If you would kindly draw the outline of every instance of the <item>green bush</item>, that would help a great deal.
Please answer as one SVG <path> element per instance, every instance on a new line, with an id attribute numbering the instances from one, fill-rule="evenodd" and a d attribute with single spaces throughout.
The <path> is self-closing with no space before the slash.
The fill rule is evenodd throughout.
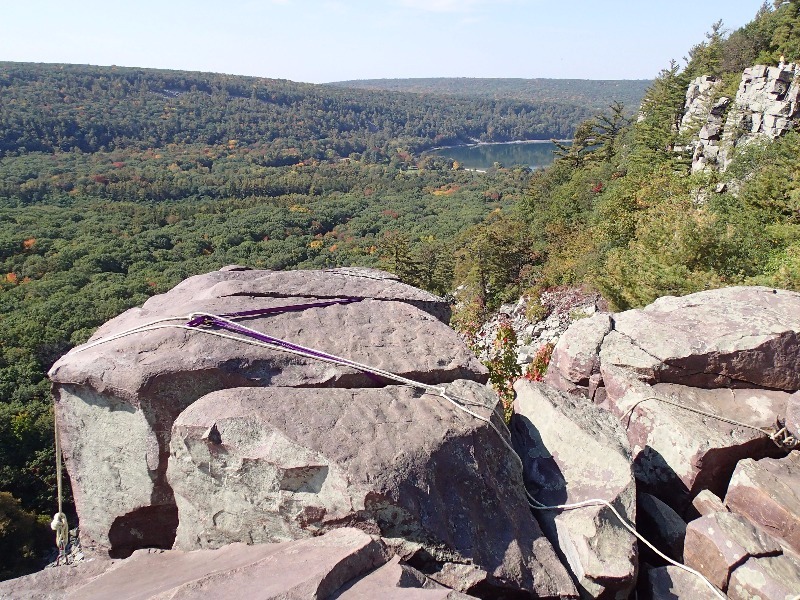
<path id="1" fill-rule="evenodd" d="M 49 545 L 52 545 L 51 534 L 46 517 L 39 517 L 23 509 L 19 501 L 6 492 L 0 492 L 0 558 L 0 580 L 21 576 L 32 572 L 41 567 L 41 558 Z"/>

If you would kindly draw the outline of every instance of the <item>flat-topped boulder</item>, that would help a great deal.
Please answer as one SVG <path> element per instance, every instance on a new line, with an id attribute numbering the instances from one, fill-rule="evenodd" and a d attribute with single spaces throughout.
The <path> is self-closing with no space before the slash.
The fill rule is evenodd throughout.
<path id="1" fill-rule="evenodd" d="M 677 297 L 663 297 L 644 308 L 614 314 L 614 331 L 627 340 L 633 351 L 638 351 L 651 358 L 651 376 L 653 382 L 671 383 L 704 388 L 764 388 L 791 391 L 800 390 L 800 293 L 761 287 L 730 287 Z M 601 358 L 602 362 L 622 366 L 626 364 L 610 356 Z"/>
<path id="2" fill-rule="evenodd" d="M 197 399 L 216 390 L 245 387 L 352 388 L 381 386 L 391 382 L 351 367 L 212 335 L 227 332 L 209 327 L 185 328 L 188 316 L 197 313 L 220 315 L 270 310 L 235 322 L 271 336 L 431 384 L 441 384 L 463 379 L 485 382 L 488 373 L 451 329 L 433 315 L 445 318 L 448 307 L 443 300 L 400 282 L 388 274 L 372 270 L 341 270 L 280 272 L 245 270 L 236 267 L 191 278 L 103 325 L 86 345 L 76 348 L 60 359 L 50 371 L 62 444 L 80 519 L 83 548 L 88 554 L 122 557 L 141 547 L 171 548 L 177 525 L 177 509 L 166 475 L 171 427 L 176 417 Z M 134 328 L 150 325 L 147 330 L 124 336 Z"/>
<path id="3" fill-rule="evenodd" d="M 493 589 L 500 593 L 528 593 L 536 597 L 569 597 L 575 593 L 568 575 L 530 513 L 523 491 L 521 467 L 511 451 L 489 423 L 462 412 L 440 395 L 418 392 L 402 385 L 376 389 L 240 388 L 214 392 L 194 402 L 173 424 L 167 477 L 177 502 L 179 521 L 175 546 L 180 549 L 211 548 L 239 540 L 261 543 L 310 537 L 348 524 L 380 536 L 394 552 L 436 581 L 464 592 Z M 458 381 L 446 387 L 447 394 L 503 430 L 497 396 L 486 387 L 471 381 Z"/>

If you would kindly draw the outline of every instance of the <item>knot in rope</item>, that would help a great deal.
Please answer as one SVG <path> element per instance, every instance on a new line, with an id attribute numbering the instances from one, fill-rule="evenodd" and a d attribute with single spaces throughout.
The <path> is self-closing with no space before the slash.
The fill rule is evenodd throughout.
<path id="1" fill-rule="evenodd" d="M 66 515 L 62 512 L 58 512 L 54 516 L 50 525 L 56 536 L 56 544 L 59 553 L 57 560 L 58 565 L 63 558 L 66 561 L 65 551 L 69 542 L 69 528 Z"/>
<path id="2" fill-rule="evenodd" d="M 774 434 L 770 435 L 770 439 L 779 447 L 787 451 L 791 451 L 800 447 L 800 440 L 788 432 L 785 426 L 779 429 Z"/>

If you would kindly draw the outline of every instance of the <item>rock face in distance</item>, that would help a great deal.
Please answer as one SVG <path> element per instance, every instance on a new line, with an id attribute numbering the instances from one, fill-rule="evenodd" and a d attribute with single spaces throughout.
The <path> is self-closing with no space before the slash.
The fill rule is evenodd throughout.
<path id="1" fill-rule="evenodd" d="M 232 544 L 216 550 L 200 550 L 191 552 L 139 550 L 123 562 L 103 559 L 50 569 L 22 578 L 0 583 L 0 597 L 21 600 L 88 600 L 164 598 L 183 600 L 206 598 L 244 598 L 258 600 L 306 600 L 312 598 L 360 598 L 351 591 L 366 587 L 371 590 L 374 598 L 407 598 L 415 600 L 465 600 L 470 597 L 437 586 L 417 572 L 399 563 L 396 557 L 387 563 L 390 553 L 380 541 L 356 529 L 341 528 L 319 537 L 285 543 L 256 545 Z M 394 576 L 388 567 L 401 572 Z"/>
<path id="2" fill-rule="evenodd" d="M 171 548 L 179 517 L 166 475 L 172 421 L 195 400 L 216 390 L 238 387 L 374 387 L 384 384 L 355 370 L 216 337 L 201 332 L 167 328 L 132 335 L 82 351 L 78 347 L 60 359 L 50 371 L 65 457 L 81 522 L 82 547 L 89 554 L 122 557 L 140 547 Z M 449 309 L 444 300 L 401 283 L 387 273 L 371 270 L 344 270 L 277 272 L 242 270 L 234 268 L 189 278 L 167 293 L 150 299 L 140 308 L 131 309 L 101 327 L 90 342 L 160 319 L 198 312 L 224 313 L 307 304 L 357 297 L 359 302 L 329 305 L 247 319 L 243 324 L 265 333 L 429 383 L 446 383 L 459 379 L 486 380 L 486 370 L 446 325 L 434 316 L 445 318 Z"/>
<path id="3" fill-rule="evenodd" d="M 512 439 L 524 465 L 525 483 L 532 496 L 542 504 L 550 506 L 600 499 L 610 502 L 630 524 L 636 522 L 636 488 L 632 472 L 630 453 L 624 431 L 617 419 L 585 399 L 555 390 L 544 384 L 521 380 L 516 383 L 515 413 L 512 422 Z M 561 511 L 535 511 L 547 536 L 565 558 L 580 588 L 593 598 L 626 598 L 635 584 L 637 567 L 636 538 L 621 526 L 616 516 L 604 505 Z"/>
<path id="4" fill-rule="evenodd" d="M 725 171 L 732 160 L 733 149 L 737 146 L 744 145 L 758 139 L 774 139 L 786 133 L 791 127 L 798 114 L 800 93 L 797 77 L 800 67 L 792 62 L 774 67 L 758 65 L 744 70 L 741 82 L 735 98 L 735 102 L 726 119 L 719 162 Z"/>
<path id="5" fill-rule="evenodd" d="M 396 553 L 441 583 L 462 591 L 494 589 L 512 591 L 526 590 L 538 597 L 567 597 L 575 593 L 569 577 L 531 515 L 523 494 L 521 468 L 496 433 L 484 422 L 458 411 L 440 396 L 418 393 L 406 387 L 393 386 L 377 389 L 344 389 L 240 388 L 214 392 L 198 400 L 178 417 L 173 425 L 168 480 L 175 494 L 180 518 L 176 548 L 216 547 L 237 539 L 257 543 L 303 538 L 348 524 L 381 536 Z M 458 381 L 446 388 L 452 396 L 465 399 L 471 409 L 488 418 L 499 419 L 496 394 L 476 382 Z"/>

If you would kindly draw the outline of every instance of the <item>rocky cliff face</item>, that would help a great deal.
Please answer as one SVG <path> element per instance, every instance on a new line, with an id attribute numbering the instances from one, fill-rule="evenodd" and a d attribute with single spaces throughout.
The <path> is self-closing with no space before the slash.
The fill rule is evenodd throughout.
<path id="1" fill-rule="evenodd" d="M 713 77 L 703 76 L 692 81 L 687 92 L 684 116 L 680 127 L 681 133 L 693 135 L 690 147 L 692 153 L 692 171 L 718 170 L 725 171 L 730 164 L 735 149 L 755 141 L 774 139 L 784 134 L 792 128 L 800 113 L 800 96 L 799 65 L 792 63 L 773 67 L 758 65 L 745 70 L 735 98 L 716 97 L 721 82 Z"/>

